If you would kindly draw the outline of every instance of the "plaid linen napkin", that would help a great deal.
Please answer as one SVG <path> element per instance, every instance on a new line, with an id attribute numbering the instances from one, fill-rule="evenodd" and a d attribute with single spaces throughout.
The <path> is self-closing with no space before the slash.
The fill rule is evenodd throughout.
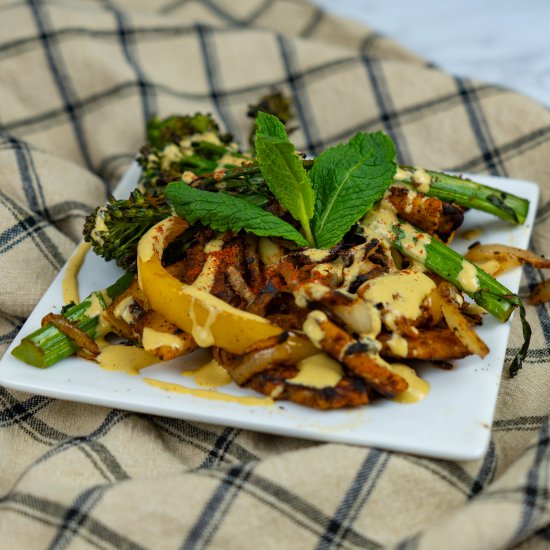
<path id="1" fill-rule="evenodd" d="M 550 254 L 550 112 L 533 101 L 502 88 L 446 75 L 370 29 L 336 18 L 307 3 L 287 0 L 190 0 L 6 1 L 0 2 L 0 343 L 3 352 L 77 243 L 85 214 L 104 200 L 144 140 L 144 124 L 151 115 L 209 111 L 243 144 L 248 134 L 247 106 L 275 86 L 293 96 L 300 128 L 292 137 L 301 149 L 314 154 L 358 131 L 384 130 L 395 140 L 402 163 L 528 179 L 541 184 L 542 199 L 531 246 L 537 253 Z M 550 325 L 548 305 L 527 308 L 534 335 L 525 366 L 517 378 L 503 376 L 489 450 L 479 461 L 447 462 L 369 448 L 317 443 L 55 400 L 0 388 L 0 549 L 83 548 L 116 549 L 227 548 L 373 548 L 466 549 L 550 547 L 549 465 Z M 510 336 L 507 365 L 522 340 L 517 315 Z M 542 274 L 526 267 L 520 293 L 526 295 Z"/>

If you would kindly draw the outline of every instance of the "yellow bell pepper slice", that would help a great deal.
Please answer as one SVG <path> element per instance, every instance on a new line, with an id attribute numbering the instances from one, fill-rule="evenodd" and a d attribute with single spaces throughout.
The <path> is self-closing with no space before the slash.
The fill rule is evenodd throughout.
<path id="1" fill-rule="evenodd" d="M 235 308 L 207 292 L 181 282 L 170 274 L 161 264 L 162 253 L 170 242 L 189 227 L 187 221 L 175 216 L 161 221 L 148 231 L 141 239 L 138 246 L 138 283 L 148 299 L 151 308 L 157 311 L 185 332 L 192 334 L 200 348 L 214 345 L 233 353 L 240 354 L 259 341 L 282 333 L 283 329 L 256 315 Z"/>

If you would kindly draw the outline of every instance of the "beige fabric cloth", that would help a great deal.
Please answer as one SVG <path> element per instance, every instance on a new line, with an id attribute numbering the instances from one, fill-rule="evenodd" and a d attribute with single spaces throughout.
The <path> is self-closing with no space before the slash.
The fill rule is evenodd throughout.
<path id="1" fill-rule="evenodd" d="M 294 95 L 300 129 L 293 138 L 303 150 L 315 153 L 359 131 L 383 129 L 397 142 L 401 162 L 431 167 L 490 173 L 536 181 L 541 185 L 542 199 L 532 245 L 536 252 L 550 254 L 546 232 L 550 230 L 550 112 L 532 101 L 502 88 L 456 79 L 428 65 L 373 31 L 327 15 L 309 4 L 288 0 L 180 0 L 26 1 L 0 1 L 0 260 L 0 343 L 4 351 L 77 242 L 85 214 L 104 199 L 144 140 L 144 123 L 150 115 L 210 111 L 244 144 L 248 132 L 247 105 L 274 86 Z M 535 333 L 526 364 L 518 378 L 502 380 L 489 451 L 480 461 L 447 462 L 373 449 L 305 441 L 61 401 L 0 388 L 0 547 L 8 549 L 69 548 L 380 548 L 540 548 L 550 546 L 549 467 L 550 322 L 548 305 L 527 311 Z M 521 289 L 524 295 L 542 276 L 536 270 L 526 269 Z M 511 356 L 522 340 L 516 318 L 509 343 Z"/>

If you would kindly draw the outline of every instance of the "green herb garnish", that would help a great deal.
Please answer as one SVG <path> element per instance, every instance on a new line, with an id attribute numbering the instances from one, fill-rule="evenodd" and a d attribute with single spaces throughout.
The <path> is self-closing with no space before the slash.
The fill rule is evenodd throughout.
<path id="1" fill-rule="evenodd" d="M 371 134 L 361 133 L 356 135 L 346 144 L 341 144 L 326 150 L 315 160 L 310 173 L 316 195 L 313 230 L 318 248 L 329 248 L 340 242 L 351 226 L 367 213 L 377 201 L 381 199 L 393 180 L 397 167 L 395 146 L 390 138 L 381 132 Z"/>
<path id="2" fill-rule="evenodd" d="M 166 187 L 165 195 L 172 204 L 176 214 L 187 220 L 191 224 L 199 222 L 221 232 L 231 230 L 236 232 L 242 229 L 259 236 L 281 237 L 293 241 L 302 246 L 307 246 L 308 242 L 293 226 L 274 215 L 242 199 L 223 193 L 214 193 L 191 188 L 186 184 L 178 182 L 173 182 Z"/>
<path id="3" fill-rule="evenodd" d="M 257 117 L 256 122 L 257 127 L 255 144 L 258 161 L 267 186 L 283 207 L 287 209 L 294 218 L 299 221 L 310 246 L 315 246 L 315 242 L 310 225 L 310 221 L 313 215 L 315 198 L 312 184 L 293 145 L 289 140 L 284 126 L 275 116 L 260 112 Z"/>
<path id="4" fill-rule="evenodd" d="M 354 223 L 364 216 L 381 197 L 392 182 L 397 169 L 395 147 L 390 138 L 381 132 L 357 134 L 347 143 L 326 150 L 313 163 L 313 167 L 309 174 L 289 139 L 283 124 L 273 115 L 259 112 L 256 121 L 257 128 L 255 143 L 258 164 L 265 183 L 278 202 L 300 223 L 303 235 L 289 224 L 256 206 L 253 201 L 230 197 L 224 193 L 199 191 L 179 182 L 170 184 L 166 196 L 172 203 L 177 214 L 185 218 L 191 223 L 198 221 L 217 230 L 245 230 L 260 236 L 276 236 L 286 238 L 304 246 L 329 248 L 337 244 Z"/>
<path id="5" fill-rule="evenodd" d="M 309 176 L 288 138 L 284 125 L 274 116 L 260 112 L 257 117 L 256 150 L 260 169 L 268 187 L 278 200 L 301 225 L 310 246 L 329 248 L 337 244 L 354 223 L 367 213 L 376 201 L 380 200 L 392 181 L 397 169 L 395 146 L 390 138 L 381 132 L 357 134 L 347 143 L 325 150 L 314 162 Z"/>

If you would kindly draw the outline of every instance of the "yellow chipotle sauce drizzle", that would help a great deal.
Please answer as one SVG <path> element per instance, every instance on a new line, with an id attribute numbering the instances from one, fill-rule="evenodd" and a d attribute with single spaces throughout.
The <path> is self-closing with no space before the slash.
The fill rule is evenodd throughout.
<path id="1" fill-rule="evenodd" d="M 471 293 L 476 292 L 479 288 L 479 283 L 477 275 L 477 271 L 475 265 L 465 260 L 462 260 L 461 270 L 458 274 L 457 278 L 459 283 L 466 292 Z"/>
<path id="2" fill-rule="evenodd" d="M 177 384 L 149 378 L 144 378 L 143 381 L 150 385 L 166 391 L 184 394 L 211 400 L 236 403 L 241 405 L 256 406 L 262 406 L 271 405 L 275 402 L 269 397 L 237 396 L 227 394 L 210 389 L 197 389 L 189 388 L 185 386 Z"/>
<path id="3" fill-rule="evenodd" d="M 401 317 L 408 319 L 416 319 L 421 313 L 421 305 L 429 294 L 436 286 L 432 279 L 420 272 L 409 270 L 403 270 L 396 273 L 386 274 L 368 281 L 359 289 L 358 293 L 363 300 L 376 304 L 383 303 L 386 309 L 382 317 L 387 327 L 395 331 L 397 320 Z"/>
<path id="4" fill-rule="evenodd" d="M 189 316 L 192 322 L 192 328 L 191 332 L 193 337 L 199 346 L 207 348 L 214 344 L 214 337 L 211 330 L 212 325 L 216 319 L 217 315 L 217 309 L 207 306 L 207 315 L 203 323 L 199 322 L 198 316 L 204 313 L 200 309 L 198 315 L 195 306 L 195 300 L 193 297 L 189 311 Z M 203 302 L 200 302 L 204 305 L 207 305 Z"/>
<path id="5" fill-rule="evenodd" d="M 197 385 L 208 388 L 215 388 L 229 384 L 232 382 L 232 378 L 222 366 L 214 359 L 196 369 L 182 372 L 182 376 L 192 377 Z"/>
<path id="6" fill-rule="evenodd" d="M 135 375 L 139 374 L 140 370 L 159 362 L 159 358 L 142 349 L 132 346 L 117 344 L 109 344 L 101 348 L 101 352 L 97 358 L 97 361 L 101 368 L 106 370 L 124 372 L 131 375 Z"/>
<path id="7" fill-rule="evenodd" d="M 418 402 L 424 399 L 430 391 L 430 384 L 426 381 L 418 376 L 413 368 L 400 363 L 394 363 L 386 365 L 390 370 L 403 377 L 408 382 L 408 387 L 406 390 L 395 395 L 393 401 L 401 403 L 409 404 Z"/>
<path id="8" fill-rule="evenodd" d="M 311 387 L 318 388 L 335 387 L 343 376 L 342 365 L 324 353 L 320 353 L 301 360 L 296 365 L 299 371 L 297 375 L 291 379 L 287 379 L 288 383 L 305 385 Z"/>
<path id="9" fill-rule="evenodd" d="M 67 304 L 73 302 L 76 304 L 80 303 L 80 298 L 79 294 L 78 281 L 77 277 L 85 257 L 91 246 L 91 244 L 83 241 L 77 248 L 69 260 L 67 266 L 65 274 L 62 283 L 63 304 Z"/>

